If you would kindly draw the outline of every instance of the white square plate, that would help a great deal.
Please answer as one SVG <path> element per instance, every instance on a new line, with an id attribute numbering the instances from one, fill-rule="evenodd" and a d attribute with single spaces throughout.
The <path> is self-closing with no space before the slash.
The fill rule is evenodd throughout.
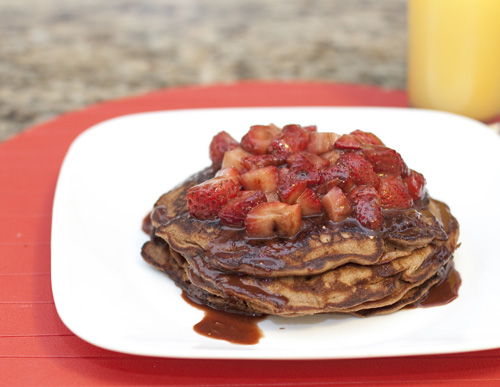
<path id="1" fill-rule="evenodd" d="M 52 231 L 52 286 L 57 311 L 67 327 L 84 340 L 103 348 L 131 354 L 189 358 L 301 359 L 377 357 L 459 352 L 500 347 L 500 307 L 497 299 L 500 294 L 500 257 L 496 247 L 500 216 L 500 138 L 483 124 L 463 117 L 439 112 L 399 108 L 321 108 L 241 108 L 169 111 L 130 115 L 103 122 L 82 133 L 71 146 L 62 166 L 55 196 Z M 192 328 L 204 314 L 183 301 L 180 290 L 165 275 L 146 264 L 140 256 L 140 250 L 147 237 L 141 230 L 141 223 L 159 196 L 209 164 L 208 145 L 217 132 L 224 130 L 239 140 L 252 124 L 317 124 L 319 131 L 349 132 L 358 129 L 374 132 L 389 146 L 399 151 L 409 166 L 425 175 L 431 196 L 447 202 L 461 224 L 461 246 L 456 254 L 456 266 L 463 280 L 458 299 L 446 306 L 406 310 L 394 314 L 364 319 L 344 316 L 316 316 L 292 319 L 270 317 L 258 324 L 265 335 L 257 345 L 245 346 L 206 338 L 195 333 Z"/>

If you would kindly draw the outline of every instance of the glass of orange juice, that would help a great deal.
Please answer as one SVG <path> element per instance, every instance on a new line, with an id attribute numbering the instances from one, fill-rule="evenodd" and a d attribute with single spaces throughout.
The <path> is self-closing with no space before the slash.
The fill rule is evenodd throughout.
<path id="1" fill-rule="evenodd" d="M 408 93 L 410 105 L 414 107 L 442 110 L 464 115 L 479 120 L 486 121 L 500 114 L 500 0 L 408 0 L 408 18 L 409 30 L 408 53 Z"/>

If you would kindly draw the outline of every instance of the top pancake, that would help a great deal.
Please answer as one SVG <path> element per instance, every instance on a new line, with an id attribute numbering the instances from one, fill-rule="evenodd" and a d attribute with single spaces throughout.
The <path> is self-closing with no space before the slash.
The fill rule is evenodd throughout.
<path id="1" fill-rule="evenodd" d="M 425 246 L 434 240 L 447 240 L 449 233 L 454 235 L 455 243 L 458 236 L 458 222 L 450 215 L 443 219 L 443 214 L 450 214 L 446 206 L 436 201 L 430 200 L 426 208 L 401 211 L 385 211 L 384 216 L 384 231 L 376 232 L 363 228 L 355 220 L 348 220 L 338 223 L 332 222 L 321 216 L 305 218 L 303 229 L 292 239 L 277 238 L 267 239 L 251 239 L 246 236 L 244 230 L 221 226 L 220 221 L 202 221 L 190 216 L 187 208 L 186 193 L 189 188 L 214 176 L 216 171 L 210 167 L 186 180 L 183 184 L 163 195 L 156 203 L 151 218 L 156 235 L 166 241 L 171 248 L 189 260 L 201 257 L 212 267 L 219 270 L 263 277 L 298 276 L 322 273 L 349 263 L 361 265 L 382 264 L 398 257 L 408 256 L 414 250 Z"/>

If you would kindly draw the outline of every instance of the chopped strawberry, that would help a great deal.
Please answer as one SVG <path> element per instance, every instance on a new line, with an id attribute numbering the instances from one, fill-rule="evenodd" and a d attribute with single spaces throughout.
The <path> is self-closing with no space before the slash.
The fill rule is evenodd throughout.
<path id="1" fill-rule="evenodd" d="M 240 195 L 226 203 L 218 212 L 218 216 L 224 224 L 234 226 L 244 226 L 244 222 L 247 214 L 255 207 L 259 204 L 267 201 L 266 195 L 261 191 L 242 191 Z"/>
<path id="2" fill-rule="evenodd" d="M 307 183 L 303 180 L 299 181 L 294 181 L 286 178 L 281 181 L 279 181 L 278 186 L 278 193 L 280 200 L 286 203 L 292 204 L 296 202 L 298 198 L 304 191 L 307 187 Z"/>
<path id="3" fill-rule="evenodd" d="M 307 147 L 307 151 L 313 153 L 320 154 L 325 153 L 334 149 L 334 145 L 337 139 L 341 136 L 335 133 L 323 132 L 315 132 L 310 134 L 309 141 Z"/>
<path id="4" fill-rule="evenodd" d="M 350 134 L 344 134 L 338 138 L 334 144 L 335 148 L 341 149 L 352 150 L 357 150 L 362 149 L 363 145 L 361 141 L 355 136 Z"/>
<path id="5" fill-rule="evenodd" d="M 306 188 L 302 194 L 299 197 L 296 202 L 300 205 L 302 215 L 305 216 L 316 215 L 322 212 L 322 205 L 321 200 L 319 196 L 315 191 L 310 188 Z"/>
<path id="6" fill-rule="evenodd" d="M 314 133 L 317 132 L 317 126 L 315 125 L 309 125 L 307 126 L 303 126 L 302 128 L 308 132 L 310 133 Z"/>
<path id="7" fill-rule="evenodd" d="M 226 132 L 222 131 L 215 135 L 212 140 L 209 147 L 209 152 L 210 158 L 214 165 L 221 165 L 225 152 L 235 148 L 239 145 L 237 141 Z"/>
<path id="8" fill-rule="evenodd" d="M 307 187 L 306 181 L 296 181 L 289 175 L 290 169 L 283 167 L 278 170 L 278 195 L 281 201 L 290 204 L 294 204 L 298 198 L 304 191 Z"/>
<path id="9" fill-rule="evenodd" d="M 278 183 L 278 168 L 275 166 L 268 166 L 262 168 L 251 170 L 240 175 L 240 180 L 242 185 L 245 190 L 260 190 L 265 192 L 270 191 L 276 191 Z"/>
<path id="10" fill-rule="evenodd" d="M 353 152 L 344 152 L 340 157 L 337 164 L 342 164 L 346 165 L 349 169 L 351 177 L 353 181 L 356 185 L 369 185 L 378 186 L 379 182 L 379 177 L 374 170 L 372 166 L 361 154 Z"/>
<path id="11" fill-rule="evenodd" d="M 270 144 L 268 149 L 268 153 L 283 155 L 289 155 L 289 154 L 305 150 L 307 146 L 309 139 L 309 132 L 305 130 L 299 125 L 291 124 L 293 125 L 286 125 L 282 130 L 273 140 Z"/>
<path id="12" fill-rule="evenodd" d="M 413 199 L 408 192 L 407 188 L 400 176 L 387 175 L 380 178 L 380 184 L 378 190 L 381 200 L 381 204 L 383 208 L 388 209 L 405 209 L 411 207 L 413 203 Z"/>
<path id="13" fill-rule="evenodd" d="M 268 166 L 278 166 L 283 164 L 287 161 L 284 157 L 280 157 L 276 155 L 270 154 L 266 154 L 262 155 L 254 155 L 246 156 L 241 159 L 241 163 L 245 170 L 249 170 L 261 168 Z"/>
<path id="14" fill-rule="evenodd" d="M 358 129 L 350 133 L 350 134 L 354 136 L 360 140 L 362 144 L 381 145 L 383 146 L 384 144 L 377 136 L 372 133 L 368 132 L 362 131 Z"/>
<path id="15" fill-rule="evenodd" d="M 230 168 L 221 169 L 216 173 L 215 177 L 220 177 L 229 178 L 235 181 L 235 182 L 239 187 L 240 183 L 240 175 L 237 169 L 233 167 L 228 167 Z"/>
<path id="16" fill-rule="evenodd" d="M 423 175 L 413 170 L 410 169 L 409 176 L 402 178 L 407 187 L 409 195 L 416 201 L 423 199 L 425 197 L 426 189 L 426 181 Z"/>
<path id="17" fill-rule="evenodd" d="M 406 176 L 409 170 L 399 153 L 392 149 L 384 146 L 370 145 L 363 148 L 363 153 L 366 158 L 373 166 L 373 168 L 377 173 L 390 174 L 398 176 Z"/>
<path id="18" fill-rule="evenodd" d="M 337 186 L 347 191 L 352 187 L 353 183 L 350 174 L 348 166 L 343 164 L 336 164 L 321 171 L 321 175 L 320 186 L 317 190 L 321 193 L 326 193 L 332 188 Z"/>
<path id="19" fill-rule="evenodd" d="M 382 215 L 380 198 L 376 189 L 372 186 L 358 186 L 351 191 L 349 195 L 351 200 L 355 205 L 355 217 L 362 226 L 374 230 L 380 229 L 382 225 Z"/>
<path id="20" fill-rule="evenodd" d="M 241 147 L 248 152 L 257 155 L 263 155 L 266 153 L 269 146 L 274 137 L 279 133 L 279 129 L 275 127 L 271 126 L 259 125 L 253 125 L 249 130 L 243 137 L 240 143 Z"/>
<path id="21" fill-rule="evenodd" d="M 317 156 L 307 153 L 300 153 L 296 153 L 296 157 L 295 157 L 293 162 L 290 166 L 287 178 L 293 183 L 295 181 L 306 181 L 307 186 L 312 186 L 316 185 L 320 182 L 321 176 L 318 166 L 323 167 L 322 161 L 309 156 Z"/>
<path id="22" fill-rule="evenodd" d="M 336 163 L 340 157 L 341 153 L 340 151 L 334 149 L 328 152 L 321 154 L 321 157 L 329 161 L 329 165 L 332 165 Z"/>
<path id="23" fill-rule="evenodd" d="M 333 187 L 322 199 L 322 203 L 330 219 L 335 222 L 339 222 L 347 218 L 352 211 L 352 206 L 349 200 L 341 188 L 337 187 Z"/>
<path id="24" fill-rule="evenodd" d="M 246 157 L 251 155 L 239 146 L 226 152 L 223 159 L 221 168 L 223 169 L 232 167 L 236 168 L 240 173 L 245 169 L 241 161 Z"/>
<path id="25" fill-rule="evenodd" d="M 233 198 L 237 196 L 240 191 L 238 186 L 233 179 L 221 177 L 214 177 L 214 178 L 192 187 L 187 191 L 187 202 L 190 214 L 195 217 L 202 220 L 215 219 L 221 207 Z"/>
<path id="26" fill-rule="evenodd" d="M 251 210 L 247 215 L 245 221 L 245 228 L 249 237 L 260 238 L 267 238 L 275 236 L 292 237 L 299 232 L 302 225 L 300 205 L 296 204 L 292 205 L 279 202 L 266 202 L 258 205 Z"/>
<path id="27" fill-rule="evenodd" d="M 313 164 L 316 169 L 320 170 L 326 167 L 330 164 L 328 160 L 319 155 L 306 151 L 294 153 L 285 159 L 287 163 L 290 167 L 297 159 L 305 159 L 309 162 Z"/>

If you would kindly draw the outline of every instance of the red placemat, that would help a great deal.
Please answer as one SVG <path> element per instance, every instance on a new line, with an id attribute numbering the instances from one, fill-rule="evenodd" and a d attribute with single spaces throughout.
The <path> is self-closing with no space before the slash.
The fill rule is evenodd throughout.
<path id="1" fill-rule="evenodd" d="M 458 385 L 500 385 L 500 350 L 495 350 L 449 355 L 374 359 L 286 361 L 199 360 L 171 359 L 133 356 L 108 351 L 88 344 L 71 333 L 58 318 L 51 291 L 50 276 L 50 235 L 52 203 L 59 170 L 67 149 L 77 135 L 94 124 L 120 115 L 159 110 L 198 108 L 275 106 L 407 106 L 405 92 L 363 86 L 319 83 L 270 83 L 248 82 L 238 84 L 168 89 L 136 97 L 102 103 L 61 117 L 28 130 L 0 145 L 0 386 L 111 386 L 124 385 L 147 386 L 163 385 L 182 386 L 208 385 L 245 386 L 365 385 L 378 384 L 386 386 L 416 384 L 429 386 Z"/>

